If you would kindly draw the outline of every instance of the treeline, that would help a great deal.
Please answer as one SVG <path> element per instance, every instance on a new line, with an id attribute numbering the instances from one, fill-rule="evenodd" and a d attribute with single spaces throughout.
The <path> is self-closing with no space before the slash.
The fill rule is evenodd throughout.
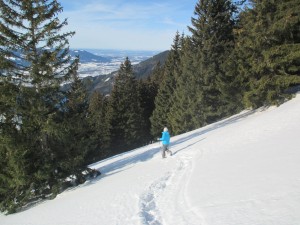
<path id="1" fill-rule="evenodd" d="M 241 8 L 244 2 L 238 2 L 223 0 L 212 1 L 208 0 L 200 0 L 197 4 L 189 28 L 191 35 L 187 36 L 176 34 L 172 48 L 163 70 L 163 79 L 158 91 L 155 101 L 155 108 L 151 118 L 151 128 L 152 134 L 158 135 L 162 126 L 168 126 L 173 134 L 180 134 L 211 123 L 223 118 L 234 114 L 245 108 L 254 108 L 276 104 L 280 104 L 289 97 L 288 89 L 300 83 L 300 6 L 298 0 L 276 1 L 256 0 L 248 1 L 248 7 Z"/>
<path id="2" fill-rule="evenodd" d="M 60 33 L 61 28 L 67 25 L 67 21 L 60 22 L 57 15 L 62 9 L 58 2 L 42 1 L 0 1 L 1 20 L 0 27 L 0 153 L 0 210 L 11 213 L 33 201 L 42 198 L 52 198 L 67 187 L 72 179 L 77 184 L 85 181 L 84 171 L 89 164 L 116 154 L 150 143 L 161 134 L 163 127 L 167 126 L 172 135 L 183 133 L 198 128 L 234 114 L 245 108 L 255 108 L 266 105 L 279 104 L 290 97 L 287 90 L 291 87 L 300 83 L 300 5 L 298 0 L 279 1 L 251 0 L 247 8 L 241 8 L 243 2 L 237 3 L 226 0 L 199 0 L 195 8 L 194 16 L 189 27 L 190 35 L 176 34 L 167 59 L 164 65 L 157 65 L 152 74 L 147 79 L 137 80 L 134 75 L 131 64 L 128 57 L 121 65 L 114 82 L 113 90 L 108 97 L 96 92 L 89 96 L 77 74 L 78 59 L 71 59 L 68 54 L 68 39 L 74 32 Z M 71 88 L 64 92 L 60 86 L 66 83 L 71 83 Z"/>

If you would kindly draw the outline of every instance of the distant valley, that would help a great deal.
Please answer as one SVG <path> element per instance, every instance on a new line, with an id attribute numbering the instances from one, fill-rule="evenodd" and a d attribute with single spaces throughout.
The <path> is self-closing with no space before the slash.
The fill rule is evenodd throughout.
<path id="1" fill-rule="evenodd" d="M 125 58 L 128 57 L 133 65 L 135 65 L 145 60 L 146 60 L 159 53 L 160 52 L 154 51 L 145 51 L 119 50 L 85 49 L 78 50 L 73 48 L 70 52 L 72 57 L 79 56 L 80 58 L 79 72 L 79 76 L 82 78 L 90 76 L 91 77 L 102 75 L 106 75 L 118 70 L 122 62 L 124 62 Z"/>
<path id="2" fill-rule="evenodd" d="M 71 50 L 69 54 L 74 57 L 78 55 L 80 58 L 80 63 L 78 71 L 79 75 L 82 79 L 89 93 L 96 91 L 100 92 L 104 94 L 109 94 L 112 88 L 113 82 L 113 78 L 119 68 L 121 63 L 124 62 L 125 58 L 128 57 L 133 65 L 133 69 L 135 76 L 139 79 L 147 77 L 152 71 L 159 61 L 163 65 L 169 51 L 160 52 L 151 51 L 135 51 L 113 50 L 103 50 L 88 49 L 84 50 Z"/>

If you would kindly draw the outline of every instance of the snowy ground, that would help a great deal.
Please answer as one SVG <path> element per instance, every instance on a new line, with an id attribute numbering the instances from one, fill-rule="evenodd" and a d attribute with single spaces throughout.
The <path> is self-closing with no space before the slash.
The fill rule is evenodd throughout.
<path id="1" fill-rule="evenodd" d="M 63 193 L 53 200 L 44 202 L 20 213 L 8 216 L 0 215 L 0 225 L 7 225 L 167 225 L 300 225 L 300 93 L 297 97 L 279 107 L 273 107 L 264 110 L 246 111 L 230 118 L 183 135 L 171 137 L 173 156 L 162 160 L 158 143 L 131 151 L 94 164 L 93 167 L 100 170 L 103 174 L 98 179 L 87 182 L 80 186 Z"/>
<path id="2" fill-rule="evenodd" d="M 88 77 L 89 76 L 93 77 L 95 76 L 106 75 L 119 69 L 122 62 L 123 61 L 111 61 L 113 62 L 103 63 L 94 62 L 86 63 L 80 63 L 79 65 L 79 69 L 78 71 L 80 78 Z"/>

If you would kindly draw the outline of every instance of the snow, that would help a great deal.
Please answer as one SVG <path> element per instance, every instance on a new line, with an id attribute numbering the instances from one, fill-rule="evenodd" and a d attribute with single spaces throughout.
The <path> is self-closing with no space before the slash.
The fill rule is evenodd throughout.
<path id="1" fill-rule="evenodd" d="M 80 63 L 78 72 L 80 77 L 82 78 L 90 76 L 93 77 L 102 75 L 106 75 L 112 72 L 117 71 L 120 67 L 121 61 L 112 61 L 114 62 L 104 63 L 93 62 L 85 63 Z"/>
<path id="2" fill-rule="evenodd" d="M 0 214 L 0 225 L 7 225 L 120 225 L 251 225 L 295 225 L 300 224 L 300 137 L 300 93 L 295 98 L 278 107 L 274 107 L 252 111 L 244 111 L 232 117 L 185 134 L 171 138 L 173 156 L 167 156 L 166 160 L 161 158 L 159 142 L 124 153 L 91 165 L 102 172 L 101 176 L 82 185 L 66 191 L 53 200 L 45 201 L 19 213 L 6 216 Z"/>

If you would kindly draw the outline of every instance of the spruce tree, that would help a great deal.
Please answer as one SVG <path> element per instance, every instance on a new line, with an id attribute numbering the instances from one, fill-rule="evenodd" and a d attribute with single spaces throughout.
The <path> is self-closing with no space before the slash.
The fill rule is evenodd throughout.
<path id="1" fill-rule="evenodd" d="M 152 85 L 154 88 L 155 96 L 156 96 L 160 85 L 162 82 L 164 77 L 163 75 L 164 71 L 163 64 L 162 66 L 160 62 L 158 62 L 152 72 L 150 76 L 149 77 L 150 81 L 149 81 Z"/>
<path id="2" fill-rule="evenodd" d="M 144 141 L 141 134 L 142 128 L 144 125 L 142 114 L 142 109 L 140 105 L 136 79 L 133 73 L 132 66 L 130 61 L 127 56 L 125 61 L 121 65 L 117 75 L 115 81 L 111 95 L 109 100 L 108 113 L 107 117 L 109 122 L 110 130 L 111 143 L 110 145 L 111 153 L 114 154 L 126 151 L 130 149 L 141 145 Z"/>
<path id="3" fill-rule="evenodd" d="M 89 161 L 92 162 L 106 158 L 109 154 L 108 147 L 109 149 L 110 139 L 109 128 L 107 119 L 108 97 L 103 96 L 100 92 L 94 92 L 91 96 L 89 103 L 88 113 L 89 112 L 88 118 L 90 126 L 93 131 L 91 135 L 91 139 L 92 149 L 89 155 Z"/>
<path id="4" fill-rule="evenodd" d="M 62 102 L 59 112 L 51 120 L 52 124 L 49 125 L 49 132 L 51 132 L 51 138 L 50 142 L 52 147 L 54 167 L 56 168 L 55 178 L 58 180 L 62 180 L 71 175 L 76 175 L 76 182 L 80 183 L 84 182 L 82 171 L 85 170 L 90 161 L 88 159 L 92 150 L 91 137 L 94 131 L 93 130 L 89 123 L 88 116 L 88 99 L 87 92 L 82 82 L 79 78 L 77 74 L 72 74 L 72 81 L 70 89 L 65 93 L 65 101 Z M 61 183 L 56 184 L 56 180 L 53 180 L 53 184 L 50 184 L 50 186 L 54 185 L 55 188 L 59 188 Z"/>
<path id="5" fill-rule="evenodd" d="M 239 49 L 239 71 L 243 76 L 244 82 L 247 84 L 244 96 L 244 102 L 246 107 L 258 107 L 263 105 L 278 104 L 288 97 L 285 92 L 287 88 L 300 83 L 299 79 L 300 45 L 300 25 L 299 20 L 300 14 L 299 1 L 295 0 L 281 1 L 271 1 L 261 0 L 263 1 L 252 0 L 252 7 L 246 10 L 240 17 L 240 28 L 238 32 Z"/>
<path id="6" fill-rule="evenodd" d="M 63 9 L 57 1 L 42 1 L 0 0 L 0 50 L 1 54 L 0 61 L 0 84 L 2 92 L 0 98 L 0 111 L 1 154 L 6 156 L 5 168 L 1 171 L 0 178 L 1 182 L 0 193 L 1 210 L 11 212 L 25 204 L 31 199 L 46 196 L 46 190 L 55 170 L 53 162 L 55 154 L 51 146 L 51 134 L 49 126 L 54 115 L 59 110 L 58 105 L 65 98 L 59 90 L 62 82 L 67 81 L 77 68 L 77 60 L 70 64 L 70 56 L 68 56 L 68 38 L 72 36 L 74 32 L 60 33 L 61 29 L 67 24 L 66 19 L 61 23 L 57 16 Z"/>
<path id="7" fill-rule="evenodd" d="M 151 134 L 151 123 L 150 118 L 154 109 L 154 100 L 156 95 L 155 90 L 155 86 L 154 88 L 153 83 L 150 82 L 150 78 L 149 77 L 145 80 L 139 80 L 138 83 L 138 90 L 139 100 L 142 110 L 142 115 L 144 122 L 145 120 L 144 126 L 141 131 L 142 136 L 145 141 L 145 144 L 150 143 L 153 139 L 152 135 Z"/>
<path id="8" fill-rule="evenodd" d="M 157 95 L 155 99 L 155 109 L 151 117 L 151 132 L 154 137 L 159 136 L 163 128 L 167 126 L 168 127 L 171 125 L 168 119 L 168 115 L 170 111 L 170 107 L 172 106 L 172 100 L 176 82 L 176 78 L 180 73 L 180 52 L 182 43 L 181 38 L 178 32 L 177 32 L 174 39 L 173 44 L 165 62 L 164 67 L 163 79 L 159 87 Z"/>
<path id="9" fill-rule="evenodd" d="M 197 128 L 202 126 L 203 119 L 202 117 L 201 108 L 198 107 L 200 103 L 201 89 L 201 82 L 199 82 L 199 76 L 195 76 L 197 69 L 195 54 L 192 43 L 191 42 L 191 38 L 187 37 L 183 40 L 181 55 L 180 54 L 180 59 L 181 73 L 177 75 L 174 93 L 172 99 L 172 105 L 168 114 L 168 120 L 170 123 L 170 127 L 174 135 L 175 134 L 179 134 L 190 131 Z"/>
<path id="10" fill-rule="evenodd" d="M 0 211 L 9 213 L 13 213 L 19 205 L 25 204 L 24 203 L 29 194 L 26 189 L 30 186 L 30 172 L 27 164 L 31 162 L 27 160 L 29 150 L 25 144 L 24 136 L 20 130 L 20 122 L 17 114 L 15 114 L 16 109 L 15 105 L 16 97 L 19 92 L 19 88 L 15 85 L 3 79 L 0 83 L 0 156 L 0 162 L 1 166 L 0 171 Z"/>
<path id="11" fill-rule="evenodd" d="M 232 100 L 228 99 L 229 95 L 225 94 L 227 85 L 231 79 L 226 76 L 226 68 L 224 63 L 231 53 L 234 47 L 234 38 L 233 31 L 235 23 L 234 24 L 233 16 L 236 11 L 236 6 L 231 1 L 223 0 L 209 1 L 211 0 L 200 0 L 196 5 L 194 13 L 197 18 L 192 18 L 192 26 L 188 28 L 192 34 L 192 41 L 194 46 L 196 59 L 199 61 L 195 62 L 198 68 L 195 72 L 195 76 L 199 76 L 198 81 L 201 82 L 200 88 L 202 89 L 200 97 L 201 101 L 198 107 L 201 108 L 204 120 L 202 124 L 213 122 L 229 114 L 228 103 Z"/>
<path id="12" fill-rule="evenodd" d="M 155 99 L 157 95 L 159 87 L 163 78 L 163 70 L 161 65 L 159 61 L 148 78 L 144 80 L 139 80 L 138 84 L 138 88 L 139 92 L 140 102 L 143 112 L 143 119 L 145 122 L 145 127 L 143 128 L 143 132 L 142 132 L 147 143 L 151 142 L 154 138 L 151 133 L 151 119 L 150 121 L 151 115 L 152 115 L 155 108 Z"/>

